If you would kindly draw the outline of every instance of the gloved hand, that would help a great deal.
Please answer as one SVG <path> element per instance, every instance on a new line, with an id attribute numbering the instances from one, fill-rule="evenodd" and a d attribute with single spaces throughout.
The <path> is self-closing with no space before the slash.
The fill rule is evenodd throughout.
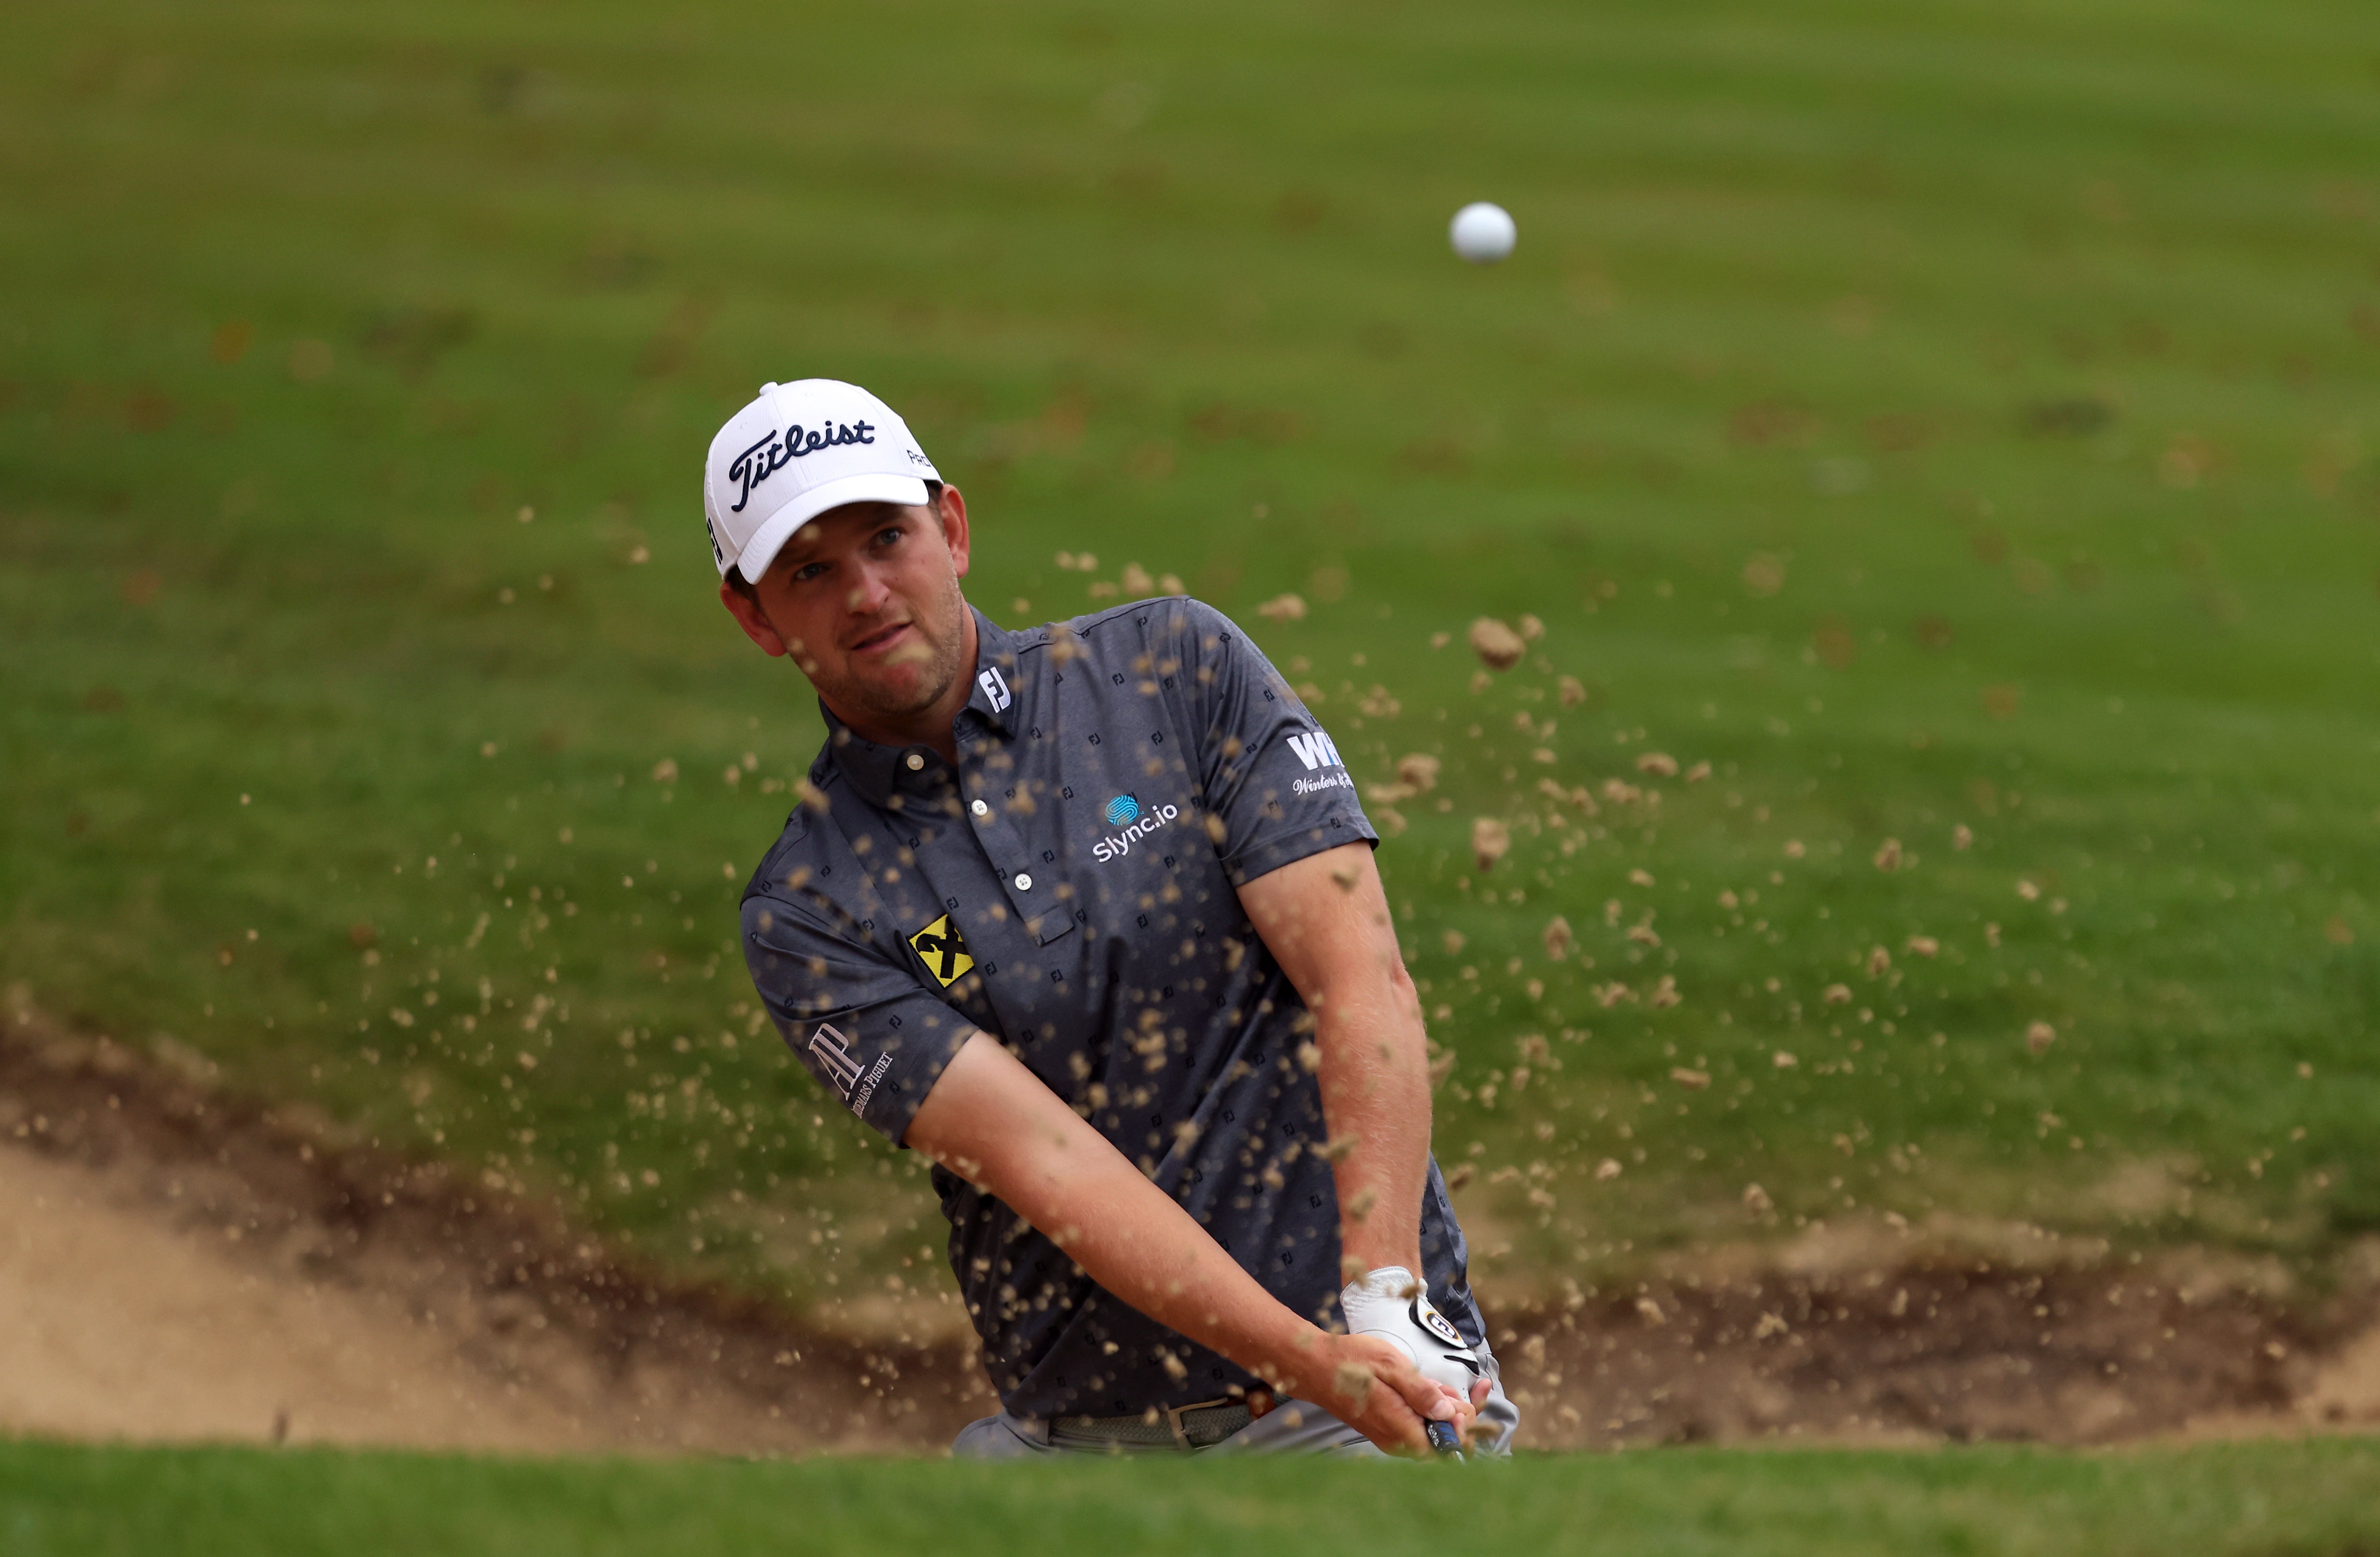
<path id="1" fill-rule="evenodd" d="M 1473 1383 L 1487 1377 L 1475 1349 L 1463 1341 L 1457 1329 L 1429 1302 L 1425 1286 L 1404 1267 L 1392 1266 L 1375 1269 L 1342 1290 L 1342 1308 L 1350 1333 L 1375 1336 L 1395 1343 L 1411 1355 L 1417 1373 L 1447 1388 L 1466 1404 L 1473 1401 Z"/>

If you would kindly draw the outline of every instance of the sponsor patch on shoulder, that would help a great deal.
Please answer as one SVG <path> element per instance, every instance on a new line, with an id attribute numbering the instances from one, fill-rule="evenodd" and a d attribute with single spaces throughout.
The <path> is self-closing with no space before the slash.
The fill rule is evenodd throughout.
<path id="1" fill-rule="evenodd" d="M 1287 740 L 1290 748 L 1307 772 L 1343 766 L 1340 754 L 1327 733 L 1316 729 L 1288 734 Z"/>
<path id="2" fill-rule="evenodd" d="M 890 1053 L 881 1054 L 864 1074 L 856 1057 L 852 1054 L 847 1038 L 831 1024 L 821 1024 L 808 1045 L 808 1051 L 855 1114 L 862 1114 L 877 1086 L 892 1061 Z"/>
<path id="3" fill-rule="evenodd" d="M 974 967 L 975 962 L 952 913 L 945 913 L 907 938 L 931 975 L 946 989 Z"/>

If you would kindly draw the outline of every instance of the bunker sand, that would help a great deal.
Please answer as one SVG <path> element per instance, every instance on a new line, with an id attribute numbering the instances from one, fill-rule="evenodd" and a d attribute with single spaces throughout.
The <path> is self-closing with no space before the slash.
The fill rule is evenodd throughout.
<path id="1" fill-rule="evenodd" d="M 739 1295 L 642 1270 L 540 1208 L 450 1169 L 340 1140 L 334 1128 L 223 1094 L 189 1067 L 159 1064 L 107 1040 L 75 1037 L 20 1007 L 0 1021 L 0 1431 L 137 1441 L 249 1440 L 492 1450 L 795 1454 L 938 1446 L 992 1403 L 967 1347 L 832 1334 Z"/>
<path id="2" fill-rule="evenodd" d="M 128 1204 L 119 1186 L 84 1168 L 12 1148 L 0 1150 L 0 1422 L 14 1431 L 82 1439 L 257 1440 L 278 1438 L 399 1446 L 522 1450 L 606 1446 L 619 1436 L 610 1424 L 591 1422 L 553 1392 L 512 1385 L 462 1361 L 449 1338 L 415 1320 L 392 1295 L 310 1281 L 298 1272 L 224 1249 L 196 1226 L 176 1226 L 161 1210 Z"/>
<path id="3" fill-rule="evenodd" d="M 203 1074 L 82 1037 L 20 1007 L 0 1023 L 0 1430 L 96 1440 L 312 1441 L 487 1451 L 795 1454 L 940 1450 L 962 1423 L 994 1407 L 970 1347 L 887 1323 L 883 1335 L 833 1332 L 750 1297 L 641 1269 L 550 1211 L 454 1171 L 339 1139 L 334 1128 L 222 1094 Z M 2174 1255 L 2158 1265 L 2035 1266 L 1924 1243 L 1752 1263 L 1733 1250 L 1626 1290 L 1488 1304 L 1492 1334 L 1536 1448 L 1706 1441 L 2107 1442 L 2157 1436 L 2356 1430 L 2380 1427 L 2380 1269 L 2350 1272 L 2323 1298 L 2295 1298 Z"/>

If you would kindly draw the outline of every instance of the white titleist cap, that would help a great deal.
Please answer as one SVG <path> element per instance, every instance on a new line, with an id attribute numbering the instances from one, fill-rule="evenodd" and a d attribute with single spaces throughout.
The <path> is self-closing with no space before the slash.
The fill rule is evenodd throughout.
<path id="1" fill-rule="evenodd" d="M 728 420 L 710 444 L 705 473 L 704 502 L 715 563 L 722 578 L 734 566 L 748 580 L 759 579 L 787 539 L 816 516 L 841 505 L 874 501 L 917 506 L 928 502 L 927 481 L 941 480 L 902 419 L 876 396 L 855 385 L 828 378 L 763 385 L 756 398 Z"/>

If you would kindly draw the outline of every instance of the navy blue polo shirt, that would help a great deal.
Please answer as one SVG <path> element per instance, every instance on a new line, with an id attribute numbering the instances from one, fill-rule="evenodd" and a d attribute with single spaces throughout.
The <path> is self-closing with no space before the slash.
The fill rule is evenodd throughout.
<path id="1" fill-rule="evenodd" d="M 834 719 L 809 777 L 826 804 L 797 807 L 742 900 L 742 938 L 755 983 L 794 1052 L 834 1097 L 896 1144 L 953 1053 L 977 1029 L 995 1037 L 1196 1219 L 1249 1273 L 1294 1311 L 1330 1323 L 1341 1282 L 1337 1206 L 1318 1079 L 1298 1058 L 1313 1019 L 1240 906 L 1238 885 L 1306 856 L 1354 840 L 1377 845 L 1338 748 L 1263 655 L 1228 618 L 1196 601 L 1163 597 L 1016 634 L 976 614 L 980 647 L 973 695 L 955 721 L 956 771 L 927 746 L 892 748 L 864 740 Z M 933 1180 L 952 1228 L 950 1258 L 1004 1406 L 1021 1416 L 1118 1415 L 1213 1399 L 1259 1381 L 1102 1291 L 1065 1253 L 997 1199 L 937 1168 Z M 1475 1343 L 1485 1338 L 1467 1283 L 1466 1250 L 1434 1161 L 1421 1210 L 1424 1261 L 1433 1301 Z"/>

